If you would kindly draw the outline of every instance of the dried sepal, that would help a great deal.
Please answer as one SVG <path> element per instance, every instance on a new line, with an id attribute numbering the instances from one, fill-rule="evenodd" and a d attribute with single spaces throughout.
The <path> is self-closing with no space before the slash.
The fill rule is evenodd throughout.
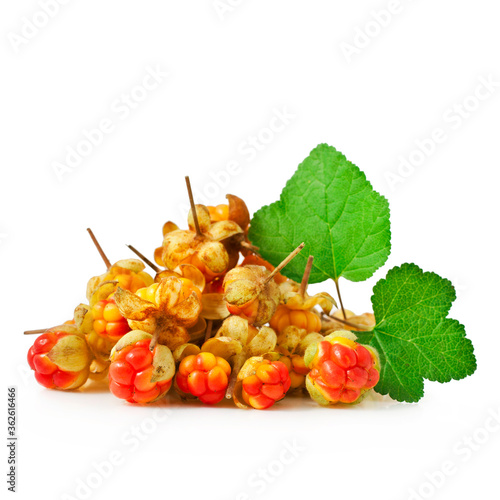
<path id="1" fill-rule="evenodd" d="M 91 331 L 93 323 L 93 318 L 91 313 L 89 313 L 90 309 L 90 306 L 83 304 L 79 304 L 74 311 L 74 319 L 76 328 L 81 331 L 85 333 Z"/>
<path id="2" fill-rule="evenodd" d="M 247 344 L 249 337 L 249 325 L 248 321 L 244 318 L 237 316 L 229 316 L 222 324 L 220 328 L 215 337 L 223 336 L 231 338 L 238 341 L 243 345 Z"/>
<path id="3" fill-rule="evenodd" d="M 300 284 L 292 280 L 287 280 L 279 284 L 280 290 L 281 302 L 285 304 L 289 309 L 296 310 L 310 310 L 316 306 L 319 305 L 326 314 L 329 314 L 333 306 L 337 306 L 335 299 L 330 294 L 323 292 L 310 296 L 305 292 L 303 296 L 300 292 Z"/>
<path id="4" fill-rule="evenodd" d="M 183 288 L 183 284 L 181 280 L 173 277 L 162 280 L 156 288 L 154 302 L 158 310 L 165 312 L 169 310 L 178 303 Z"/>
<path id="5" fill-rule="evenodd" d="M 226 276 L 224 281 L 224 285 L 226 286 L 235 281 L 248 281 L 253 283 L 267 277 L 266 269 L 262 266 L 250 265 L 246 265 L 244 266 L 240 266 L 236 268 L 231 270 Z"/>
<path id="6" fill-rule="evenodd" d="M 162 232 L 163 236 L 171 232 L 179 229 L 179 228 L 175 223 L 171 221 L 167 221 L 163 226 L 162 228 Z"/>
<path id="7" fill-rule="evenodd" d="M 228 200 L 228 205 L 220 205 L 216 207 L 208 207 L 212 218 L 213 223 L 208 233 L 212 239 L 222 242 L 226 248 L 229 258 L 228 269 L 231 269 L 237 265 L 240 254 L 247 255 L 252 253 L 252 246 L 248 240 L 246 234 L 250 221 L 250 216 L 245 203 L 241 199 L 236 196 L 228 194 L 226 197 Z"/>
<path id="8" fill-rule="evenodd" d="M 104 281 L 97 287 L 92 295 L 89 300 L 90 309 L 99 301 L 107 299 L 111 294 L 115 292 L 118 282 L 116 281 Z"/>
<path id="9" fill-rule="evenodd" d="M 247 207 L 244 201 L 240 198 L 236 196 L 231 194 L 227 194 L 226 198 L 228 201 L 228 219 L 237 223 L 243 231 L 247 230 L 250 223 L 250 215 Z"/>
<path id="10" fill-rule="evenodd" d="M 90 371 L 89 376 L 92 380 L 97 381 L 104 379 L 107 376 L 110 363 L 109 360 L 106 362 L 102 362 L 98 359 L 94 359 L 90 366 Z"/>
<path id="11" fill-rule="evenodd" d="M 206 327 L 207 329 L 207 323 L 205 319 L 200 315 L 195 325 L 192 326 L 187 329 L 190 339 L 190 341 L 194 343 L 194 342 L 198 343 L 202 341 L 205 337 Z"/>
<path id="12" fill-rule="evenodd" d="M 153 370 L 150 382 L 154 383 L 172 379 L 175 374 L 175 361 L 171 351 L 166 345 L 157 344 L 154 350 L 153 363 L 152 362 Z"/>
<path id="13" fill-rule="evenodd" d="M 144 319 L 143 321 L 136 321 L 127 319 L 129 326 L 132 330 L 142 330 L 152 335 L 156 329 L 156 318 L 153 317 Z"/>
<path id="14" fill-rule="evenodd" d="M 136 259 L 124 259 L 116 262 L 111 268 L 118 268 L 125 269 L 137 274 L 144 271 L 145 267 L 144 263 L 140 260 Z"/>
<path id="15" fill-rule="evenodd" d="M 272 328 L 265 326 L 263 326 L 248 344 L 246 349 L 248 356 L 259 356 L 267 352 L 274 350 L 277 340 L 276 334 Z"/>
<path id="16" fill-rule="evenodd" d="M 121 314 L 127 319 L 131 328 L 143 330 L 156 336 L 157 342 L 168 347 L 172 350 L 190 340 L 187 328 L 192 327 L 197 324 L 201 309 L 201 302 L 199 298 L 199 292 L 195 292 L 194 284 L 191 289 L 191 293 L 186 297 L 185 287 L 187 283 L 179 278 L 171 276 L 164 279 L 157 285 L 154 298 L 155 303 L 125 291 L 119 288 L 115 294 L 115 301 Z"/>
<path id="17" fill-rule="evenodd" d="M 219 241 L 205 241 L 197 245 L 197 257 L 206 268 L 215 274 L 222 274 L 227 270 L 229 263 L 229 256 L 224 246 Z"/>
<path id="18" fill-rule="evenodd" d="M 160 282 L 165 278 L 167 277 L 174 276 L 179 276 L 177 272 L 167 269 L 166 269 L 159 271 L 155 276 L 155 282 L 159 283 Z"/>
<path id="19" fill-rule="evenodd" d="M 167 234 L 163 241 L 163 247 L 161 259 L 163 263 L 168 269 L 173 270 L 181 264 L 186 263 L 192 258 L 197 257 L 206 268 L 213 274 L 220 274 L 226 271 L 229 261 L 229 257 L 223 244 L 217 241 L 211 241 L 205 237 L 197 237 L 196 233 L 189 231 L 178 230 Z"/>
<path id="20" fill-rule="evenodd" d="M 197 321 L 202 309 L 201 303 L 197 294 L 194 292 L 184 300 L 177 304 L 169 310 L 165 310 L 165 312 L 174 317 L 176 325 L 186 328 L 193 326 Z"/>
<path id="21" fill-rule="evenodd" d="M 59 339 L 52 349 L 48 352 L 47 357 L 62 370 L 70 372 L 79 372 L 83 370 L 88 370 L 92 361 L 93 357 L 91 352 L 84 337 L 79 335 L 74 335 L 70 334 Z"/>
<path id="22" fill-rule="evenodd" d="M 114 354 L 118 352 L 127 346 L 132 345 L 141 340 L 152 339 L 152 335 L 144 331 L 140 330 L 132 330 L 123 336 L 116 344 L 112 349 L 110 357 L 111 361 L 113 361 Z"/>
<path id="23" fill-rule="evenodd" d="M 89 306 L 85 304 L 80 304 L 75 308 L 74 317 L 75 325 L 81 333 L 85 334 L 88 345 L 95 359 L 91 362 L 90 369 L 91 374 L 97 374 L 105 372 L 109 365 L 108 356 L 109 358 L 109 350 L 98 349 L 93 344 L 92 339 L 97 335 L 94 331 L 93 326 L 94 319 Z"/>
<path id="24" fill-rule="evenodd" d="M 298 293 L 292 296 L 285 301 L 287 308 L 294 310 L 310 310 L 316 306 L 319 305 L 326 314 L 329 314 L 333 306 L 337 306 L 335 299 L 329 294 L 325 292 L 322 292 L 310 297 L 306 292 L 303 297 L 300 293 Z"/>
<path id="25" fill-rule="evenodd" d="M 351 331 L 343 329 L 344 330 L 339 330 L 331 333 L 327 335 L 322 339 L 325 340 L 331 340 L 338 337 L 343 338 L 345 338 L 354 342 L 356 342 L 358 338 L 356 334 L 355 334 Z"/>
<path id="26" fill-rule="evenodd" d="M 283 357 L 284 356 L 280 353 L 275 351 L 271 351 L 264 354 L 262 356 L 263 359 L 273 362 L 274 361 L 280 361 Z"/>
<path id="27" fill-rule="evenodd" d="M 310 333 L 305 336 L 295 348 L 294 353 L 299 355 L 304 356 L 306 350 L 311 344 L 319 342 L 324 339 L 322 334 L 316 333 Z"/>
<path id="28" fill-rule="evenodd" d="M 227 220 L 232 221 L 239 225 L 245 233 L 248 228 L 250 221 L 250 215 L 247 207 L 244 201 L 240 198 L 231 194 L 227 194 L 225 198 L 229 201 L 227 205 L 222 204 L 217 206 L 210 206 L 208 207 L 212 222 L 223 221 Z"/>
<path id="29" fill-rule="evenodd" d="M 163 225 L 162 232 L 164 238 L 167 234 L 180 229 L 174 222 L 168 221 Z M 162 258 L 163 252 L 163 246 L 162 246 L 155 249 L 154 254 L 154 259 L 157 264 L 162 267 L 167 267 Z"/>
<path id="30" fill-rule="evenodd" d="M 249 324 L 246 319 L 236 316 L 231 316 L 224 321 L 214 338 L 209 340 L 202 346 L 202 351 L 206 345 L 216 345 L 217 339 L 225 339 L 222 341 L 229 345 L 229 339 L 237 343 L 241 346 L 241 350 L 234 354 L 244 353 L 245 359 L 252 356 L 261 355 L 274 349 L 276 345 L 277 337 L 273 329 L 265 326 L 258 329 Z"/>
<path id="31" fill-rule="evenodd" d="M 182 277 L 190 280 L 193 284 L 195 286 L 202 292 L 204 291 L 206 285 L 206 281 L 204 276 L 197 267 L 189 264 L 182 264 L 173 270 L 177 273 Z"/>
<path id="32" fill-rule="evenodd" d="M 94 293 L 99 286 L 104 280 L 104 275 L 100 276 L 95 276 L 89 279 L 86 290 L 86 297 L 89 302 L 91 298 Z"/>
<path id="33" fill-rule="evenodd" d="M 253 302 L 258 296 L 260 292 L 260 289 L 258 285 L 254 280 L 246 279 L 238 279 L 230 283 L 225 286 L 225 291 L 224 298 L 230 305 L 240 307 L 238 308 L 243 308 Z"/>
<path id="34" fill-rule="evenodd" d="M 294 353 L 297 347 L 300 343 L 307 335 L 307 330 L 296 327 L 296 326 L 291 325 L 286 327 L 283 332 L 278 335 L 277 342 L 278 347 L 288 353 Z"/>
<path id="35" fill-rule="evenodd" d="M 201 350 L 203 352 L 210 352 L 216 356 L 224 358 L 228 361 L 234 356 L 241 353 L 243 349 L 242 344 L 237 340 L 233 339 L 229 337 L 219 336 L 221 337 L 215 337 L 208 340 L 202 345 Z"/>
<path id="36" fill-rule="evenodd" d="M 307 348 L 311 343 L 320 341 L 324 339 L 323 335 L 315 332 L 309 333 L 305 330 L 292 325 L 286 327 L 282 333 L 277 336 L 277 350 L 287 355 L 297 354 L 303 356 Z"/>
<path id="37" fill-rule="evenodd" d="M 300 291 L 300 284 L 294 281 L 289 279 L 284 279 L 286 280 L 280 283 L 279 284 L 281 303 L 285 303 L 291 298 L 298 294 Z"/>
<path id="38" fill-rule="evenodd" d="M 206 236 L 212 240 L 217 242 L 225 240 L 233 237 L 240 234 L 243 239 L 243 231 L 237 223 L 230 220 L 226 221 L 219 221 L 211 224 L 211 226 L 204 232 Z"/>
<path id="39" fill-rule="evenodd" d="M 157 335 L 159 344 L 165 345 L 172 349 L 174 349 L 182 344 L 186 343 L 190 340 L 190 336 L 186 328 L 176 325 L 171 326 L 167 326 L 165 329 L 160 327 L 159 331 L 155 330 L 155 335 Z"/>
<path id="40" fill-rule="evenodd" d="M 322 406 L 329 406 L 330 402 L 326 399 L 324 397 L 311 381 L 309 377 L 306 377 L 305 384 L 306 384 L 306 388 L 312 399 L 316 402 Z"/>
<path id="41" fill-rule="evenodd" d="M 207 293 L 202 295 L 202 311 L 201 313 L 202 317 L 208 320 L 221 320 L 227 318 L 230 314 L 226 306 L 226 303 L 224 299 L 224 295 L 220 293 Z"/>
<path id="42" fill-rule="evenodd" d="M 211 221 L 210 214 L 208 209 L 205 205 L 197 204 L 195 206 L 199 227 L 201 232 L 204 233 L 208 231 L 211 225 Z M 188 215 L 188 226 L 191 231 L 195 231 L 195 226 L 193 214 L 192 210 L 190 208 Z"/>
<path id="43" fill-rule="evenodd" d="M 65 391 L 72 391 L 78 389 L 86 383 L 89 378 L 90 372 L 88 368 L 79 372 L 76 379 L 75 380 L 71 385 L 63 389 Z"/>
<path id="44" fill-rule="evenodd" d="M 83 334 L 78 327 L 74 324 L 69 323 L 65 323 L 61 325 L 59 325 L 48 329 L 43 333 L 51 333 L 56 332 L 54 333 L 63 332 L 68 334 L 77 335 L 83 337 Z"/>
<path id="45" fill-rule="evenodd" d="M 158 265 L 162 267 L 166 267 L 165 262 L 164 264 L 162 256 L 163 254 L 163 247 L 164 246 L 155 248 L 154 253 L 154 260 L 156 263 Z"/>
<path id="46" fill-rule="evenodd" d="M 167 233 L 164 237 L 162 247 L 162 255 L 161 259 L 164 266 L 168 269 L 173 270 L 184 261 L 195 253 L 195 249 L 197 241 L 195 232 L 178 229 Z"/>
<path id="47" fill-rule="evenodd" d="M 173 352 L 173 356 L 176 363 L 180 363 L 185 357 L 192 355 L 198 355 L 201 351 L 200 347 L 194 344 L 190 343 L 186 343 L 176 348 Z"/>
<path id="48" fill-rule="evenodd" d="M 110 361 L 106 363 L 102 363 L 94 357 L 90 365 L 89 374 L 89 379 L 96 381 L 100 381 L 104 379 L 108 382 L 107 378 L 109 371 Z"/>
<path id="49" fill-rule="evenodd" d="M 116 303 L 120 312 L 126 319 L 138 322 L 142 322 L 157 312 L 157 307 L 152 303 L 139 297 L 135 294 L 118 287 L 114 295 Z"/>

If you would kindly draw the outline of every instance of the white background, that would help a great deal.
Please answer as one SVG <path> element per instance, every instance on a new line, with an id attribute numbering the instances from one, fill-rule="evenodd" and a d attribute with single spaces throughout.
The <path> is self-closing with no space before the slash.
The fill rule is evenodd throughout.
<path id="1" fill-rule="evenodd" d="M 473 98 L 481 78 L 500 83 L 498 5 L 493 1 L 403 0 L 383 28 L 373 15 L 398 3 L 386 1 L 221 1 L 230 8 L 219 14 L 211 1 L 69 0 L 42 28 L 25 27 L 30 20 L 45 23 L 36 0 L 3 1 L 0 11 L 2 77 L 0 81 L 1 137 L 0 255 L 4 386 L 18 385 L 18 497 L 23 499 L 118 498 L 126 494 L 142 498 L 231 499 L 242 498 L 348 498 L 405 499 L 409 498 L 464 499 L 483 491 L 497 491 L 499 430 L 487 416 L 500 410 L 498 391 L 498 215 L 500 86 L 479 91 L 482 101 Z M 226 192 L 244 197 L 252 211 L 275 200 L 300 161 L 321 141 L 335 146 L 363 170 L 376 189 L 390 199 L 393 249 L 387 265 L 366 283 L 343 283 L 345 306 L 360 313 L 370 309 L 371 288 L 392 266 L 411 261 L 452 280 L 459 294 L 450 314 L 464 324 L 477 352 L 478 370 L 471 378 L 444 385 L 427 382 L 425 399 L 411 406 L 376 397 L 354 408 L 322 409 L 307 399 L 288 399 L 266 412 L 242 411 L 232 407 L 179 406 L 175 399 L 150 407 L 133 407 L 113 397 L 104 387 L 72 393 L 49 391 L 38 385 L 28 371 L 25 355 L 34 338 L 23 337 L 22 330 L 48 327 L 70 318 L 75 305 L 84 300 L 87 279 L 105 270 L 85 230 L 91 226 L 112 261 L 132 256 L 124 244 L 131 243 L 150 255 L 161 242 L 161 226 L 168 218 L 184 225 L 185 190 L 183 176 L 189 174 L 196 191 L 211 190 L 210 204 L 222 203 Z M 106 118 L 114 128 L 78 165 L 58 179 L 53 167 L 84 139 L 84 131 L 96 128 Z M 400 156 L 408 158 L 419 140 L 429 139 L 438 127 L 447 137 L 413 170 L 398 171 Z M 138 89 L 150 67 L 170 74 L 154 89 L 144 92 Z M 294 116 L 272 139 L 266 130 L 277 110 Z M 109 460 L 110 455 L 122 457 L 108 477 L 96 476 L 94 464 Z M 236 162 L 226 188 L 207 185 L 231 162 Z M 260 134 L 267 141 L 256 154 L 249 152 L 248 137 Z M 119 101 L 132 92 L 143 100 L 126 109 Z M 285 442 L 298 448 L 297 456 L 284 454 Z M 458 109 L 466 101 L 468 117 L 457 118 Z M 345 48 L 356 41 L 358 49 L 347 58 Z M 390 173 L 403 176 L 395 187 L 388 180 Z M 437 474 L 449 461 L 452 474 Z M 271 481 L 256 479 L 263 469 Z M 90 493 L 78 485 L 91 481 Z M 335 293 L 331 283 L 319 288 Z M 138 427 L 142 437 L 132 437 Z"/>

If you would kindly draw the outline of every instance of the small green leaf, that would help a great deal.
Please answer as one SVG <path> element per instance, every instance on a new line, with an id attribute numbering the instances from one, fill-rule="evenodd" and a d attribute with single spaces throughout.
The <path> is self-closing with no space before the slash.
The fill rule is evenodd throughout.
<path id="1" fill-rule="evenodd" d="M 300 165 L 281 193 L 280 200 L 257 211 L 251 222 L 249 237 L 252 243 L 258 247 L 262 256 L 276 266 L 304 240 L 306 247 L 282 272 L 290 278 L 300 282 L 308 255 L 314 255 L 314 263 L 309 282 L 318 283 L 330 278 L 336 280 L 341 276 L 352 281 L 362 281 L 372 276 L 374 272 L 386 262 L 390 252 L 390 232 L 389 209 L 387 200 L 373 189 L 362 171 L 331 146 L 320 144 Z"/>
<path id="2" fill-rule="evenodd" d="M 423 378 L 443 383 L 464 378 L 476 371 L 476 362 L 471 341 L 465 337 L 465 328 L 458 321 L 446 317 L 456 296 L 451 282 L 431 272 L 424 272 L 414 264 L 404 264 L 390 270 L 385 279 L 380 280 L 373 289 L 372 303 L 376 321 L 376 325 L 372 332 L 357 332 L 360 342 L 373 346 L 379 353 L 381 360 L 380 380 L 375 389 L 378 393 L 387 394 L 398 401 L 417 402 L 424 394 Z"/>

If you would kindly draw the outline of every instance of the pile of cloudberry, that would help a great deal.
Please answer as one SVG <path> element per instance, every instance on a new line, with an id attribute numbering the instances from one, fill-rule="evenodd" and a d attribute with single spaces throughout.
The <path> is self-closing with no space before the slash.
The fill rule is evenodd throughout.
<path id="1" fill-rule="evenodd" d="M 198 400 L 210 406 L 231 398 L 239 408 L 267 409 L 293 391 L 306 392 L 321 405 L 358 403 L 379 381 L 380 363 L 375 349 L 357 343 L 353 331 L 371 329 L 375 318 L 369 313 L 359 317 L 342 309 L 332 310 L 337 303 L 328 293 L 321 293 L 311 296 L 306 291 L 314 257 L 309 257 L 302 282 L 298 284 L 279 273 L 302 249 L 303 243 L 276 268 L 259 256 L 259 251 L 247 239 L 250 217 L 246 204 L 237 196 L 227 195 L 228 204 L 214 207 L 194 204 L 188 181 L 191 203 L 187 229 L 179 229 L 172 221 L 164 224 L 162 245 L 154 251 L 154 264 L 132 247 L 142 260 L 133 259 L 121 260 L 112 265 L 89 230 L 107 268 L 104 274 L 91 278 L 87 286 L 87 303 L 78 305 L 71 320 L 55 328 L 25 333 L 41 333 L 28 352 L 28 362 L 40 384 L 50 389 L 75 390 L 94 380 L 108 378 L 110 393 L 130 403 L 147 404 L 163 398 L 171 388 L 185 401 Z M 145 262 L 154 270 L 155 278 L 145 272 Z"/>

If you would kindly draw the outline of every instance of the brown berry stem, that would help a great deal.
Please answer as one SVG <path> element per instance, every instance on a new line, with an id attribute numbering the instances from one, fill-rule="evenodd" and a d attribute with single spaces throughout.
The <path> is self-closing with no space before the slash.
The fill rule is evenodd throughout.
<path id="1" fill-rule="evenodd" d="M 90 228 L 86 228 L 93 242 L 97 249 L 107 268 L 108 270 L 111 266 L 111 263 L 107 257 L 92 231 Z"/>
<path id="2" fill-rule="evenodd" d="M 246 241 L 242 241 L 241 244 L 241 246 L 245 248 L 258 255 L 259 247 L 257 247 Z"/>
<path id="3" fill-rule="evenodd" d="M 152 269 L 157 273 L 160 272 L 160 268 L 147 258 L 139 251 L 134 247 L 131 245 L 125 245 L 133 252 L 145 263 Z"/>
<path id="4" fill-rule="evenodd" d="M 345 311 L 343 304 L 339 286 L 338 279 L 336 280 L 334 280 L 336 287 L 339 300 L 341 307 L 342 313 L 344 318 L 344 322 L 346 320 L 346 316 Z"/>
<path id="5" fill-rule="evenodd" d="M 245 361 L 245 356 L 239 355 L 235 357 L 233 366 L 225 396 L 227 400 L 232 398 L 238 375 Z"/>
<path id="6" fill-rule="evenodd" d="M 149 349 L 152 353 L 158 342 L 159 334 L 160 333 L 159 328 L 156 328 L 154 332 L 151 340 L 149 345 Z"/>
<path id="7" fill-rule="evenodd" d="M 314 256 L 309 256 L 305 269 L 301 283 L 299 292 L 301 297 L 304 298 L 307 290 L 309 279 L 313 264 L 314 258 Z"/>
<path id="8" fill-rule="evenodd" d="M 205 334 L 204 342 L 207 342 L 211 337 L 213 325 L 213 320 L 209 320 L 207 323 L 206 333 Z"/>
<path id="9" fill-rule="evenodd" d="M 24 331 L 24 335 L 41 334 L 45 332 L 45 331 L 49 329 L 49 328 L 45 329 L 40 329 L 34 330 Z"/>
<path id="10" fill-rule="evenodd" d="M 346 325 L 360 330 L 369 331 L 372 329 L 367 327 L 363 325 L 357 325 L 353 323 L 346 320 L 344 320 L 340 318 L 333 318 L 329 315 L 323 314 L 322 317 L 328 321 L 335 322 L 339 322 Z"/>
<path id="11" fill-rule="evenodd" d="M 302 243 L 292 252 L 275 268 L 265 280 L 263 284 L 265 285 L 289 263 L 302 249 L 306 243 Z"/>
<path id="12" fill-rule="evenodd" d="M 186 176 L 185 179 L 189 197 L 191 208 L 192 213 L 196 231 L 197 236 L 201 238 L 202 234 L 199 225 L 196 208 L 191 187 L 189 176 Z"/>

